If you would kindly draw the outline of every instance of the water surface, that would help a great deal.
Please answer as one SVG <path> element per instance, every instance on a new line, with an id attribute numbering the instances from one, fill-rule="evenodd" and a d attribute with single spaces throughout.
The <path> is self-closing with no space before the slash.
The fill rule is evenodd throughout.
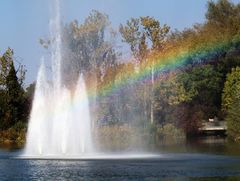
<path id="1" fill-rule="evenodd" d="M 240 157 L 238 156 L 221 155 L 194 153 L 159 153 L 159 157 L 148 158 L 122 159 L 98 159 L 76 160 L 35 160 L 15 159 L 13 158 L 19 155 L 19 151 L 2 150 L 0 152 L 0 180 L 105 180 L 157 180 L 170 181 L 174 180 L 185 181 L 207 181 L 228 180 L 235 181 L 240 180 Z"/>

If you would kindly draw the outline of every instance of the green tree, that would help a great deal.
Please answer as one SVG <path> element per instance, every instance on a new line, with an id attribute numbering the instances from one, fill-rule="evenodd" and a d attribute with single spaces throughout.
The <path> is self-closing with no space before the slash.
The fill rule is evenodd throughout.
<path id="1" fill-rule="evenodd" d="M 1 89 L 0 90 L 0 130 L 2 130 L 6 128 L 7 126 L 7 122 L 5 118 L 6 114 L 7 106 L 6 96 L 7 98 L 6 93 L 6 91 Z"/>
<path id="2" fill-rule="evenodd" d="M 230 105 L 226 116 L 227 126 L 228 130 L 227 128 L 228 137 L 232 140 L 237 141 L 235 142 L 240 142 L 240 115 L 239 117 L 240 109 L 240 100 L 239 95 L 232 101 L 234 102 Z"/>
<path id="3" fill-rule="evenodd" d="M 239 93 L 240 77 L 240 67 L 235 67 L 237 68 L 232 68 L 232 69 L 231 73 L 227 74 L 227 78 L 225 83 L 224 86 L 222 97 L 222 110 L 226 112 L 233 103 L 236 98 L 236 95 L 237 97 Z"/>
<path id="4" fill-rule="evenodd" d="M 25 105 L 24 91 L 22 87 L 23 81 L 25 77 L 25 74 L 26 70 L 25 70 L 23 65 L 19 65 L 17 71 L 15 70 L 13 56 L 13 50 L 10 48 L 8 48 L 5 53 L 1 56 L 0 57 L 0 112 L 0 119 L 1 123 L 0 125 L 1 129 L 6 129 L 14 125 L 16 122 L 21 121 L 26 121 L 27 119 L 27 110 L 25 113 L 26 103 Z"/>
<path id="5" fill-rule="evenodd" d="M 240 44 L 239 38 L 240 28 L 239 29 L 240 21 L 240 4 L 235 4 L 227 0 L 219 0 L 217 1 L 209 1 L 206 16 L 206 20 L 204 24 L 197 24 L 190 28 L 180 31 L 173 32 L 168 38 L 167 41 L 168 47 L 179 52 L 190 52 L 189 56 L 184 58 L 185 65 L 182 73 L 178 73 L 178 80 L 183 84 L 186 91 L 193 95 L 191 100 L 176 107 L 175 115 L 179 120 L 180 126 L 184 128 L 186 132 L 193 133 L 196 131 L 202 119 L 207 119 L 210 117 L 218 116 L 221 118 L 225 118 L 221 111 L 221 104 L 222 106 L 222 110 L 226 113 L 228 109 L 229 94 L 233 94 L 231 86 L 225 86 L 225 88 L 229 93 L 225 94 L 226 98 L 222 98 L 222 93 L 227 74 L 231 72 L 231 69 L 237 66 L 240 66 L 240 60 L 239 56 Z M 223 45 L 218 47 L 215 45 Z"/>
<path id="6" fill-rule="evenodd" d="M 155 102 L 154 106 L 156 121 L 163 126 L 166 123 L 176 123 L 175 119 L 171 116 L 173 111 L 178 105 L 191 101 L 191 100 L 194 95 L 192 92 L 187 92 L 182 83 L 178 79 L 179 73 L 174 72 L 170 72 L 166 75 L 162 76 L 162 78 L 157 81 L 155 85 L 155 90 L 154 88 L 155 93 L 154 102 Z"/>
<path id="7" fill-rule="evenodd" d="M 214 69 L 214 66 L 207 64 L 208 65 L 203 65 L 192 68 L 187 71 L 180 74 L 178 79 L 183 85 L 185 89 L 189 94 L 193 95 L 192 97 L 191 104 L 194 105 L 205 105 L 203 106 L 207 108 L 202 112 L 205 112 L 205 118 L 213 117 L 217 115 L 218 115 L 218 110 L 220 109 L 221 105 L 221 81 L 222 76 L 219 72 Z"/>
<path id="8" fill-rule="evenodd" d="M 26 118 L 25 108 L 24 91 L 19 82 L 17 75 L 14 65 L 13 61 L 10 66 L 10 69 L 8 74 L 6 78 L 6 82 L 7 102 L 7 106 L 8 108 L 6 112 L 7 116 L 7 121 L 6 119 L 7 125 L 5 126 L 10 127 L 12 126 L 19 121 L 25 121 L 24 118 Z"/>
<path id="9" fill-rule="evenodd" d="M 14 55 L 13 49 L 9 48 L 8 48 L 2 56 L 0 56 L 0 87 L 1 89 L 5 89 L 6 87 L 6 79 L 9 73 L 11 66 L 11 65 L 13 61 L 13 53 Z M 22 64 L 19 64 L 16 74 L 17 74 L 19 83 L 22 85 L 23 82 L 25 78 L 26 69 L 25 68 Z"/>
<path id="10" fill-rule="evenodd" d="M 35 88 L 36 84 L 36 82 L 31 83 L 26 89 L 25 92 L 24 97 L 26 104 L 26 109 L 25 111 L 27 115 L 30 115 L 31 110 L 34 97 Z"/>
<path id="11" fill-rule="evenodd" d="M 235 67 L 237 68 L 233 68 L 231 73 L 227 75 L 227 78 L 224 86 L 222 98 L 222 108 L 223 110 L 226 114 L 226 118 L 228 129 L 228 135 L 230 139 L 240 142 L 240 94 L 240 67 Z"/>

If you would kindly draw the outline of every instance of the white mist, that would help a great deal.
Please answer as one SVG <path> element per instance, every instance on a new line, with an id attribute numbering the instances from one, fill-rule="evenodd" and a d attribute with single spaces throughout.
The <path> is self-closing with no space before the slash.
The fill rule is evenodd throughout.
<path id="1" fill-rule="evenodd" d="M 60 8 L 59 0 L 55 0 L 54 5 L 55 16 L 50 22 L 51 40 L 55 40 L 52 43 L 52 52 L 51 56 L 52 68 L 52 81 L 51 85 L 47 82 L 44 62 L 41 66 L 38 75 L 35 92 L 30 118 L 27 133 L 27 141 L 25 149 L 24 156 L 35 157 L 52 157 L 56 158 L 71 157 L 83 157 L 86 155 L 93 153 L 93 147 L 91 133 L 91 121 L 89 111 L 88 99 L 84 80 L 82 75 L 80 75 L 75 90 L 69 90 L 62 84 L 61 71 L 61 62 L 62 57 L 61 52 L 61 43 Z"/>

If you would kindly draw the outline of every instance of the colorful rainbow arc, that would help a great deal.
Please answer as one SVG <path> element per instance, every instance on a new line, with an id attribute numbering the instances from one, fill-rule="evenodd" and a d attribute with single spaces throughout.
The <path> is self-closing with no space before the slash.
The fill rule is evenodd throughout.
<path id="1" fill-rule="evenodd" d="M 173 49 L 158 55 L 154 57 L 150 57 L 148 63 L 138 72 L 130 70 L 126 70 L 124 74 L 124 78 L 117 80 L 112 81 L 107 83 L 100 88 L 98 95 L 102 96 L 106 96 L 120 89 L 121 89 L 130 84 L 133 84 L 144 81 L 151 78 L 152 72 L 152 66 L 154 69 L 155 75 L 158 75 L 168 70 L 174 70 L 183 67 L 192 61 L 196 63 L 201 64 L 213 58 L 220 53 L 228 50 L 236 44 L 236 45 L 240 43 L 240 36 L 238 36 L 233 39 L 228 39 L 220 40 L 213 42 L 211 42 L 204 46 L 200 44 L 195 48 L 191 50 L 185 50 L 181 47 Z M 88 95 L 91 99 L 95 94 L 90 90 Z"/>

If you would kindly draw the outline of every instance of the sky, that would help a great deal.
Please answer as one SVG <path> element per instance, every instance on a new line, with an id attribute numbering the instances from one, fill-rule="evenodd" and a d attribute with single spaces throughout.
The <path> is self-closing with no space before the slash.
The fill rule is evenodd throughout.
<path id="1" fill-rule="evenodd" d="M 172 30 L 176 29 L 181 30 L 185 28 L 190 27 L 196 23 L 200 23 L 204 22 L 207 5 L 207 0 L 128 0 L 61 0 L 61 15 L 62 23 L 65 24 L 77 19 L 80 24 L 89 14 L 93 9 L 108 14 L 114 28 L 118 28 L 120 23 L 124 24 L 130 17 L 148 16 L 152 16 L 159 20 L 161 24 L 168 24 Z M 41 57 L 46 55 L 47 51 L 39 44 L 39 39 L 49 37 L 49 21 L 51 18 L 51 7 L 50 2 L 54 0 L 0 0 L 0 54 L 3 54 L 8 47 L 12 48 L 14 51 L 14 57 L 17 61 L 26 66 L 27 71 L 26 75 L 25 86 L 33 82 L 36 78 L 39 66 L 41 61 Z M 240 0 L 233 0 L 232 2 L 239 3 Z"/>

